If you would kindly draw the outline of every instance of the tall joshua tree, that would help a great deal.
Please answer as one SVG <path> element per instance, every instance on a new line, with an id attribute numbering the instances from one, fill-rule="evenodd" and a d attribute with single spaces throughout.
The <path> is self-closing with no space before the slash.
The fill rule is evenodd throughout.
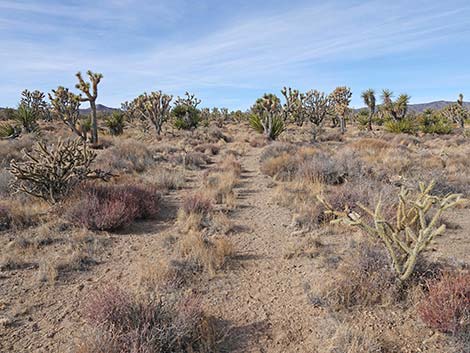
<path id="1" fill-rule="evenodd" d="M 393 102 L 393 93 L 389 90 L 385 89 L 382 93 L 382 105 L 381 107 L 382 111 L 392 117 L 392 119 L 396 121 L 400 121 L 404 119 L 407 115 L 410 98 L 407 94 L 402 94 Z"/>
<path id="2" fill-rule="evenodd" d="M 333 105 L 333 110 L 336 117 L 340 123 L 341 133 L 344 134 L 346 130 L 346 123 L 345 118 L 348 111 L 349 104 L 352 96 L 352 93 L 349 87 L 342 86 L 337 88 L 330 94 L 330 98 Z"/>
<path id="3" fill-rule="evenodd" d="M 60 86 L 56 90 L 52 90 L 52 94 L 49 92 L 49 98 L 51 102 L 53 113 L 62 121 L 76 134 L 84 141 L 86 142 L 87 138 L 87 131 L 80 126 L 80 114 L 79 110 L 80 104 L 80 96 L 75 94 L 68 89 Z"/>
<path id="4" fill-rule="evenodd" d="M 362 97 L 365 105 L 367 106 L 369 110 L 368 129 L 372 131 L 372 120 L 376 110 L 376 100 L 375 93 L 373 89 L 369 89 L 367 90 L 362 92 Z"/>
<path id="5" fill-rule="evenodd" d="M 146 121 L 150 121 L 155 126 L 158 136 L 161 132 L 163 123 L 168 119 L 170 111 L 170 104 L 173 98 L 173 96 L 162 93 L 162 90 L 157 92 L 152 92 L 149 94 L 145 93 L 134 99 L 130 104 L 126 104 L 132 112 L 134 112 Z"/>
<path id="6" fill-rule="evenodd" d="M 442 110 L 442 114 L 448 119 L 453 121 L 459 125 L 463 129 L 465 125 L 465 120 L 470 118 L 470 111 L 464 107 L 463 100 L 463 94 L 459 94 L 459 97 L 456 103 L 450 105 L 446 107 Z"/>
<path id="7" fill-rule="evenodd" d="M 315 90 L 311 90 L 306 92 L 304 96 L 304 101 L 305 115 L 313 125 L 312 132 L 312 139 L 315 143 L 318 133 L 326 117 L 331 114 L 331 104 L 330 97 L 323 92 Z"/>
<path id="8" fill-rule="evenodd" d="M 302 126 L 305 118 L 304 113 L 304 109 L 303 104 L 305 99 L 305 95 L 300 93 L 299 90 L 285 87 L 281 91 L 281 92 L 285 99 L 285 103 L 283 106 L 283 116 L 284 122 L 287 122 L 289 119 L 296 123 L 298 126 Z"/>
<path id="9" fill-rule="evenodd" d="M 76 75 L 78 82 L 75 87 L 86 95 L 79 98 L 83 102 L 89 102 L 91 110 L 91 120 L 92 138 L 91 142 L 94 144 L 98 144 L 98 129 L 96 107 L 96 100 L 98 96 L 98 85 L 103 77 L 102 73 L 94 73 L 88 69 L 87 74 L 91 82 L 85 82 L 80 71 Z"/>

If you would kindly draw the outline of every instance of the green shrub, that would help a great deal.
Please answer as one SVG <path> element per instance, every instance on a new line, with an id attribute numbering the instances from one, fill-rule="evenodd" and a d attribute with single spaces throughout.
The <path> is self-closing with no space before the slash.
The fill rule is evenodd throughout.
<path id="1" fill-rule="evenodd" d="M 409 118 L 404 119 L 396 121 L 394 120 L 389 120 L 384 123 L 385 129 L 387 131 L 393 133 L 403 133 L 412 134 L 416 133 L 417 129 L 416 122 Z"/>
<path id="2" fill-rule="evenodd" d="M 452 131 L 452 125 L 450 121 L 444 116 L 436 112 L 426 111 L 419 118 L 419 130 L 425 133 L 438 134 L 450 134 Z"/>
<path id="3" fill-rule="evenodd" d="M 172 114 L 174 118 L 174 126 L 178 129 L 189 130 L 197 127 L 200 122 L 200 111 L 192 106 L 184 105 L 178 105 L 173 109 Z"/>
<path id="4" fill-rule="evenodd" d="M 119 112 L 113 112 L 111 116 L 107 117 L 105 120 L 105 124 L 107 128 L 108 128 L 111 135 L 121 135 L 123 132 L 125 124 L 125 116 L 123 113 Z"/>

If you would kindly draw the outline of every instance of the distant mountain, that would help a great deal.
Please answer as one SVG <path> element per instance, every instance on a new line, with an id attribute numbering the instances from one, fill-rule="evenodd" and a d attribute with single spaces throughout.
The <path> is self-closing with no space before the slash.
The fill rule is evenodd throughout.
<path id="1" fill-rule="evenodd" d="M 97 112 L 100 113 L 109 114 L 120 110 L 120 109 L 108 107 L 101 104 L 97 104 Z M 92 108 L 86 108 L 84 109 L 80 109 L 80 114 L 85 115 L 90 113 L 91 109 Z"/>
<path id="2" fill-rule="evenodd" d="M 433 102 L 418 104 L 411 104 L 409 107 L 410 110 L 416 112 L 420 113 L 427 109 L 438 110 L 439 110 L 451 104 L 457 103 L 454 101 L 455 102 L 447 101 L 435 101 Z M 469 109 L 470 109 L 470 102 L 464 102 L 464 106 Z"/>

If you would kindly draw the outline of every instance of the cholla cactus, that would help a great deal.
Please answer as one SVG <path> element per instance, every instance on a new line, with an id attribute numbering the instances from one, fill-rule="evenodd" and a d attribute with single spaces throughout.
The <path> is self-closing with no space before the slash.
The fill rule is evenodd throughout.
<path id="1" fill-rule="evenodd" d="M 290 88 L 285 87 L 280 91 L 285 98 L 285 103 L 283 106 L 283 112 L 284 122 L 291 120 L 299 126 L 303 125 L 305 118 L 305 112 L 303 104 L 304 103 L 305 95 L 301 94 L 298 90 Z"/>
<path id="2" fill-rule="evenodd" d="M 77 73 L 76 76 L 79 82 L 75 87 L 85 94 L 85 97 L 80 96 L 80 102 L 89 102 L 91 110 L 91 141 L 94 145 L 98 143 L 98 128 L 97 121 L 96 104 L 96 100 L 98 96 L 98 85 L 103 77 L 103 75 L 99 73 L 94 73 L 88 69 L 87 74 L 91 82 L 86 82 L 84 81 L 80 72 Z"/>
<path id="3" fill-rule="evenodd" d="M 368 128 L 371 132 L 372 130 L 372 120 L 376 110 L 376 100 L 375 93 L 373 89 L 369 89 L 365 91 L 363 91 L 361 96 L 362 96 L 364 103 L 368 108 L 369 109 L 368 124 Z"/>
<path id="4" fill-rule="evenodd" d="M 279 98 L 273 94 L 264 94 L 264 96 L 258 99 L 252 109 L 254 114 L 250 121 L 251 126 L 256 130 L 261 131 L 267 138 L 276 139 L 281 134 L 284 129 L 284 124 L 281 116 L 282 110 Z"/>
<path id="5" fill-rule="evenodd" d="M 339 222 L 358 227 L 368 234 L 381 241 L 390 255 L 392 266 L 398 278 L 402 281 L 409 279 L 413 272 L 419 256 L 425 251 L 433 239 L 444 233 L 446 228 L 444 224 L 439 226 L 439 221 L 443 212 L 461 203 L 461 195 L 455 194 L 450 194 L 444 197 L 438 197 L 430 194 L 435 184 L 433 181 L 427 186 L 423 183 L 419 183 L 419 193 L 413 198 L 409 190 L 401 189 L 396 207 L 396 220 L 386 220 L 382 213 L 382 202 L 378 202 L 374 211 L 363 205 L 357 204 L 373 221 L 370 225 L 361 214 L 347 210 L 340 212 L 333 210 L 329 204 L 320 198 L 321 202 L 329 209 L 331 213 L 339 218 L 332 222 Z"/>
<path id="6" fill-rule="evenodd" d="M 324 93 L 316 90 L 311 90 L 306 92 L 304 96 L 304 103 L 305 115 L 313 125 L 312 132 L 312 137 L 313 141 L 316 141 L 319 129 L 320 129 L 326 117 L 332 114 L 331 103 L 330 97 Z"/>
<path id="7" fill-rule="evenodd" d="M 463 129 L 465 126 L 465 120 L 470 118 L 470 111 L 464 107 L 463 102 L 463 94 L 460 94 L 457 103 L 452 104 L 446 107 L 441 111 L 444 116 L 450 120 L 456 123 Z"/>
<path id="8" fill-rule="evenodd" d="M 168 120 L 170 109 L 170 104 L 173 98 L 173 96 L 162 93 L 162 90 L 157 92 L 152 92 L 149 94 L 145 93 L 134 99 L 128 106 L 130 111 L 139 116 L 143 119 L 151 122 L 155 126 L 158 135 L 160 135 L 163 123 Z"/>
<path id="9" fill-rule="evenodd" d="M 346 125 L 345 118 L 348 111 L 349 104 L 351 100 L 352 94 L 350 88 L 344 86 L 338 87 L 330 94 L 330 98 L 333 108 L 336 119 L 338 119 L 340 123 L 341 133 L 345 133 L 346 129 Z"/>
<path id="10" fill-rule="evenodd" d="M 410 95 L 402 94 L 393 102 L 393 92 L 385 89 L 382 93 L 382 100 L 381 111 L 382 115 L 388 115 L 395 121 L 402 121 L 406 116 L 408 112 L 408 107 L 410 99 Z"/>
<path id="11" fill-rule="evenodd" d="M 81 140 L 71 141 L 60 141 L 56 144 L 49 147 L 40 142 L 35 146 L 31 152 L 24 151 L 24 161 L 20 162 L 13 160 L 10 165 L 9 171 L 13 174 L 14 178 L 10 186 L 14 192 L 23 192 L 36 197 L 41 198 L 53 204 L 64 198 L 77 184 L 86 179 L 91 178 L 99 178 L 106 179 L 110 175 L 99 170 L 92 170 L 91 165 L 96 157 L 95 153 L 87 148 L 87 146 Z"/>
<path id="12" fill-rule="evenodd" d="M 80 123 L 80 110 L 79 112 L 81 97 L 73 93 L 67 88 L 60 86 L 55 90 L 52 90 L 52 94 L 49 93 L 49 98 L 51 102 L 52 108 L 53 113 L 62 121 L 77 135 L 84 141 L 88 140 L 87 139 L 86 129 L 83 129 Z"/>

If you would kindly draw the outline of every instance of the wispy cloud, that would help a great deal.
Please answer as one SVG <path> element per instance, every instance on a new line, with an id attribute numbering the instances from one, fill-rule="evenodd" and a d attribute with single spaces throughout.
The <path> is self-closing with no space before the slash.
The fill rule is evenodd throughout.
<path id="1" fill-rule="evenodd" d="M 326 86 L 337 82 L 334 71 L 325 72 L 320 69 L 333 64 L 345 65 L 387 56 L 399 56 L 425 49 L 451 43 L 467 42 L 470 31 L 470 6 L 464 2 L 456 2 L 456 6 L 443 6 L 440 2 L 428 1 L 405 2 L 369 1 L 352 3 L 348 1 L 295 3 L 289 11 L 271 9 L 268 16 L 261 6 L 250 13 L 227 15 L 225 23 L 210 24 L 211 17 L 199 19 L 199 25 L 204 28 L 212 27 L 212 31 L 204 31 L 197 27 L 185 28 L 185 17 L 192 14 L 190 2 L 106 0 L 95 6 L 86 0 L 89 10 L 77 5 L 43 4 L 28 1 L 14 2 L 0 1 L 0 10 L 38 14 L 59 19 L 55 21 L 44 20 L 37 23 L 27 23 L 27 15 L 14 19 L 0 16 L 0 28 L 17 27 L 23 29 L 8 32 L 11 36 L 0 36 L 0 45 L 8 50 L 0 51 L 0 59 L 7 74 L 16 73 L 30 83 L 43 87 L 45 75 L 59 80 L 77 69 L 90 67 L 105 73 L 107 94 L 115 105 L 118 98 L 128 99 L 144 90 L 161 89 L 180 92 L 185 90 L 236 89 L 261 90 L 291 82 L 303 88 L 319 82 Z M 54 34 L 55 40 L 17 35 L 35 32 Z M 172 30 L 152 27 L 150 19 L 156 21 L 164 17 Z M 77 20 L 92 24 L 91 28 L 78 24 Z M 67 19 L 73 20 L 72 29 L 67 29 Z M 22 82 L 14 82 L 19 91 Z M 62 30 L 65 34 L 61 37 L 56 34 Z M 225 96 L 224 101 L 234 101 Z"/>

